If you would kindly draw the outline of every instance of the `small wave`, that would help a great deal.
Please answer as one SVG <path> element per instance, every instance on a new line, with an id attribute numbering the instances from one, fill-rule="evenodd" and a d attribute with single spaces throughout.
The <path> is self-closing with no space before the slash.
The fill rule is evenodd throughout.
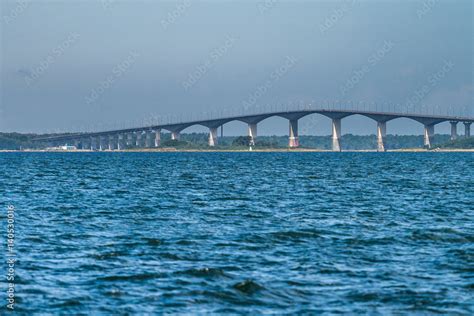
<path id="1" fill-rule="evenodd" d="M 145 238 L 145 239 L 147 243 L 147 244 L 155 246 L 162 245 L 163 243 L 163 241 L 159 239 L 155 238 Z"/>
<path id="2" fill-rule="evenodd" d="M 251 198 L 243 196 L 218 196 L 212 198 L 212 201 L 237 201 L 242 202 L 251 201 Z"/>
<path id="3" fill-rule="evenodd" d="M 176 244 L 181 245 L 190 245 L 194 244 L 194 242 L 190 240 L 180 240 L 176 242 Z"/>
<path id="4" fill-rule="evenodd" d="M 83 264 L 77 268 L 80 272 L 81 270 L 86 271 L 99 271 L 103 269 L 104 269 L 104 267 L 96 264 Z"/>
<path id="5" fill-rule="evenodd" d="M 114 258 L 128 255 L 128 253 L 120 251 L 116 251 L 118 252 L 114 252 L 95 254 L 91 256 L 94 258 L 100 260 L 105 260 Z"/>
<path id="6" fill-rule="evenodd" d="M 379 238 L 369 238 L 365 239 L 357 238 L 348 238 L 344 240 L 347 245 L 371 246 L 374 245 L 389 245 L 394 243 L 397 241 L 392 237 L 381 237 Z"/>
<path id="7" fill-rule="evenodd" d="M 248 294 L 253 294 L 265 288 L 252 280 L 245 280 L 245 281 L 237 283 L 233 285 L 233 288 L 243 293 Z"/>
<path id="8" fill-rule="evenodd" d="M 117 289 L 112 289 L 110 290 L 105 292 L 105 296 L 106 295 L 110 297 L 119 297 L 123 295 L 125 293 Z"/>
<path id="9" fill-rule="evenodd" d="M 161 252 L 160 257 L 167 259 L 176 260 L 184 260 L 183 258 L 175 254 L 169 253 L 162 253 Z"/>
<path id="10" fill-rule="evenodd" d="M 39 289 L 33 288 L 26 288 L 21 290 L 23 291 L 21 292 L 28 294 L 35 294 L 45 295 L 49 294 L 45 291 Z"/>
<path id="11" fill-rule="evenodd" d="M 33 236 L 29 237 L 27 237 L 23 240 L 25 241 L 30 242 L 40 243 L 44 243 L 45 242 L 44 239 L 37 236 Z"/>
<path id="12" fill-rule="evenodd" d="M 184 179 L 194 179 L 195 177 L 195 175 L 191 173 L 186 172 L 182 173 L 179 177 L 179 178 Z"/>
<path id="13" fill-rule="evenodd" d="M 63 302 L 51 305 L 53 306 L 51 307 L 75 307 L 83 305 L 81 304 L 83 303 L 79 300 L 74 299 L 70 299 Z"/>
<path id="14" fill-rule="evenodd" d="M 112 193 L 117 194 L 126 194 L 131 192 L 127 190 L 126 190 L 116 190 Z"/>
<path id="15" fill-rule="evenodd" d="M 162 274 L 152 273 L 141 273 L 143 274 L 129 275 L 118 275 L 101 277 L 96 280 L 105 281 L 140 281 L 154 279 L 159 278 L 163 276 Z"/>
<path id="16" fill-rule="evenodd" d="M 369 292 L 365 293 L 355 292 L 357 293 L 351 293 L 346 296 L 351 300 L 359 302 L 364 302 L 375 301 L 379 300 L 379 295 L 376 293 Z"/>
<path id="17" fill-rule="evenodd" d="M 411 236 L 410 236 L 412 240 L 421 241 L 432 241 L 454 243 L 469 243 L 474 242 L 474 237 L 468 235 L 468 236 L 463 235 L 462 233 L 454 229 L 446 228 L 447 229 L 425 230 L 416 230 L 412 232 Z"/>
<path id="18" fill-rule="evenodd" d="M 221 276 L 225 276 L 225 274 L 224 270 L 217 268 L 209 268 L 205 268 L 195 269 L 191 269 L 183 271 L 178 272 L 178 274 L 182 274 L 199 277 L 204 277 Z"/>
<path id="19" fill-rule="evenodd" d="M 314 231 L 280 231 L 282 232 L 277 232 L 271 233 L 271 236 L 276 239 L 285 241 L 286 240 L 297 240 L 307 238 L 317 238 L 321 237 L 321 233 Z"/>

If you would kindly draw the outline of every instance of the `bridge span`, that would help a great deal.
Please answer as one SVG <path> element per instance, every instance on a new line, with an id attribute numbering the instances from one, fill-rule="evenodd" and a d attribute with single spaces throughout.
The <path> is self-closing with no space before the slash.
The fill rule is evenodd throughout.
<path id="1" fill-rule="evenodd" d="M 332 120 L 332 151 L 341 151 L 342 147 L 340 142 L 342 123 L 342 119 L 352 115 L 361 115 L 372 119 L 376 122 L 377 151 L 386 151 L 385 140 L 387 122 L 399 118 L 406 118 L 415 120 L 424 126 L 424 144 L 425 148 L 431 148 L 435 125 L 444 122 L 449 121 L 451 125 L 451 139 L 455 140 L 458 136 L 457 126 L 459 122 L 464 124 L 464 137 L 470 137 L 470 126 L 474 121 L 473 117 L 415 114 L 388 112 L 349 110 L 321 109 L 304 109 L 306 110 L 279 111 L 246 115 L 222 117 L 203 120 L 185 121 L 158 125 L 88 133 L 75 133 L 64 135 L 39 138 L 34 140 L 52 145 L 63 144 L 75 145 L 79 148 L 95 150 L 120 150 L 128 147 L 151 148 L 160 146 L 162 130 L 170 131 L 172 140 L 178 140 L 182 131 L 192 126 L 199 125 L 207 127 L 209 131 L 208 145 L 214 148 L 218 143 L 218 128 L 232 121 L 240 121 L 248 124 L 248 135 L 250 139 L 250 145 L 254 145 L 257 137 L 257 126 L 261 121 L 274 116 L 285 118 L 289 121 L 289 135 L 288 148 L 299 148 L 298 125 L 298 120 L 308 115 L 317 114 L 325 116 Z"/>

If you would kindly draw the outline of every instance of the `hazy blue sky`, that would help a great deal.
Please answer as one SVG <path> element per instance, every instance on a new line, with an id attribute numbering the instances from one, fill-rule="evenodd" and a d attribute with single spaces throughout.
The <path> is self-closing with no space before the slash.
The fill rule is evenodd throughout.
<path id="1" fill-rule="evenodd" d="M 328 102 L 350 100 L 367 106 L 375 102 L 380 108 L 417 111 L 448 111 L 455 114 L 474 115 L 473 44 L 473 0 L 379 1 L 212 1 L 206 2 L 184 1 L 161 2 L 151 1 L 1 1 L 1 106 L 0 131 L 33 131 L 103 129 L 143 124 L 145 120 L 171 115 L 189 117 L 214 111 L 226 114 L 244 109 L 255 111 L 277 105 L 289 106 L 300 103 L 318 105 Z M 319 116 L 303 118 L 299 128 L 306 134 L 330 134 L 329 119 Z M 343 121 L 343 133 L 375 133 L 375 123 L 366 118 L 352 117 Z M 259 124 L 259 134 L 286 134 L 288 129 L 286 120 L 275 118 Z M 389 122 L 388 133 L 422 133 L 422 127 L 409 119 Z M 246 126 L 242 123 L 232 123 L 224 128 L 228 134 L 245 134 Z M 443 124 L 437 131 L 447 131 L 448 124 Z"/>

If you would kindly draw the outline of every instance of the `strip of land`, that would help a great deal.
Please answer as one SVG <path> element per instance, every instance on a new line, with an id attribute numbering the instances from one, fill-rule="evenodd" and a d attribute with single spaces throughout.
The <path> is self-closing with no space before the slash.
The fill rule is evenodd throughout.
<path id="1" fill-rule="evenodd" d="M 50 149 L 36 150 L 32 149 L 28 150 L 0 150 L 0 152 L 42 153 L 62 153 L 66 152 L 75 153 L 94 153 L 92 152 L 101 153 L 149 153 L 158 152 L 162 153 L 191 152 L 217 152 L 215 153 L 224 152 L 236 152 L 234 153 L 243 152 L 285 152 L 293 152 L 297 153 L 312 152 L 329 153 L 334 152 L 330 150 L 298 148 L 299 149 L 280 149 L 276 148 L 272 149 L 254 149 L 250 150 L 238 149 L 223 149 L 219 150 L 215 149 L 188 149 L 166 148 L 157 148 L 153 149 L 139 149 L 117 150 L 109 150 L 97 151 L 76 149 L 72 150 L 62 150 L 58 149 L 54 150 Z M 385 152 L 460 152 L 474 152 L 474 149 L 459 149 L 439 148 L 431 149 L 431 150 L 419 148 L 411 148 L 407 149 L 402 149 L 388 150 Z M 352 152 L 356 153 L 371 152 L 377 152 L 377 150 L 344 150 L 341 152 Z"/>
<path id="2" fill-rule="evenodd" d="M 117 152 L 245 152 L 249 151 L 248 137 L 242 136 L 224 136 L 218 138 L 218 144 L 214 147 L 208 147 L 208 133 L 197 133 L 181 134 L 180 140 L 171 140 L 169 134 L 163 132 L 161 146 L 157 148 L 136 148 L 136 146 L 130 145 L 122 150 L 113 150 Z M 474 147 L 474 137 L 467 138 L 459 136 L 457 140 L 452 140 L 450 135 L 437 134 L 432 137 L 432 148 L 428 150 L 423 148 L 424 142 L 423 135 L 387 135 L 385 139 L 385 147 L 388 151 L 411 152 L 436 151 L 444 152 L 449 151 L 472 151 Z M 288 136 L 258 136 L 256 144 L 252 147 L 252 151 L 257 152 L 325 152 L 332 151 L 332 136 L 314 136 L 304 135 L 299 137 L 300 148 L 288 149 Z M 9 133 L 0 133 L 0 151 L 51 152 L 62 151 L 87 152 L 91 150 L 78 150 L 69 145 L 66 151 L 59 148 L 48 149 L 42 144 L 32 141 L 37 137 L 46 135 Z M 342 150 L 353 152 L 367 152 L 376 151 L 377 145 L 377 139 L 375 135 L 358 135 L 346 134 L 341 137 Z"/>

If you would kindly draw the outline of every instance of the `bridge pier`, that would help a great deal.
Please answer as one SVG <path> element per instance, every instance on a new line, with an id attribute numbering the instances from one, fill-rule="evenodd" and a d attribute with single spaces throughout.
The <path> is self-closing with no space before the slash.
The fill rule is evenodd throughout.
<path id="1" fill-rule="evenodd" d="M 430 125 L 424 125 L 424 147 L 429 149 L 430 147 L 431 149 L 431 140 L 434 134 L 434 125 L 432 124 Z"/>
<path id="2" fill-rule="evenodd" d="M 457 126 L 458 122 L 454 121 L 450 121 L 451 127 L 451 140 L 456 140 L 458 135 L 457 134 Z"/>
<path id="3" fill-rule="evenodd" d="M 135 134 L 135 147 L 140 148 L 142 147 L 142 133 L 138 132 L 136 133 Z"/>
<path id="4" fill-rule="evenodd" d="M 108 149 L 108 142 L 106 142 L 106 137 L 104 136 L 99 136 L 99 150 L 102 151 L 106 150 L 107 147 Z"/>
<path id="5" fill-rule="evenodd" d="M 217 127 L 215 128 L 209 128 L 209 134 L 208 145 L 211 147 L 213 147 L 217 145 L 218 143 L 218 132 Z"/>
<path id="6" fill-rule="evenodd" d="M 114 135 L 109 135 L 109 140 L 108 149 L 111 151 L 115 150 L 116 146 L 116 139 L 115 141 L 116 136 Z"/>
<path id="7" fill-rule="evenodd" d="M 289 148 L 295 148 L 299 147 L 298 125 L 298 120 L 296 119 L 292 120 L 289 120 Z"/>
<path id="8" fill-rule="evenodd" d="M 153 147 L 153 143 L 154 143 L 152 140 L 152 133 L 151 131 L 147 131 L 146 133 L 145 131 L 145 147 L 147 148 L 151 148 Z"/>
<path id="9" fill-rule="evenodd" d="M 129 148 L 133 146 L 134 146 L 134 135 L 135 137 L 134 133 L 128 133 L 127 135 L 126 144 L 127 148 Z"/>
<path id="10" fill-rule="evenodd" d="M 386 151 L 384 142 L 386 135 L 386 122 L 377 122 L 377 151 L 380 152 L 384 152 Z"/>
<path id="11" fill-rule="evenodd" d="M 155 147 L 160 147 L 161 143 L 161 130 L 159 129 L 155 131 Z"/>
<path id="12" fill-rule="evenodd" d="M 250 138 L 249 145 L 251 146 L 255 146 L 255 143 L 257 135 L 257 124 L 255 123 L 249 123 L 248 126 L 248 135 Z"/>
<path id="13" fill-rule="evenodd" d="M 142 148 L 143 146 L 143 139 L 142 134 L 141 132 L 137 132 L 135 135 L 135 146 L 138 148 Z"/>
<path id="14" fill-rule="evenodd" d="M 464 122 L 465 130 L 465 137 L 468 138 L 471 136 L 470 130 L 471 122 Z"/>
<path id="15" fill-rule="evenodd" d="M 98 136 L 96 138 L 96 146 L 95 150 L 99 151 L 103 150 L 101 148 L 101 138 L 102 137 Z"/>
<path id="16" fill-rule="evenodd" d="M 91 151 L 96 151 L 98 147 L 97 148 L 98 144 L 98 140 L 97 137 L 91 137 Z"/>
<path id="17" fill-rule="evenodd" d="M 338 152 L 342 151 L 341 150 L 340 140 L 341 134 L 341 119 L 332 119 L 332 150 Z"/>
<path id="18" fill-rule="evenodd" d="M 84 150 L 90 150 L 91 146 L 90 143 L 90 139 L 85 139 L 85 138 L 81 140 L 81 149 Z"/>
<path id="19" fill-rule="evenodd" d="M 171 132 L 171 140 L 179 140 L 180 138 L 180 132 Z"/>
<path id="20" fill-rule="evenodd" d="M 118 134 L 117 139 L 117 149 L 119 150 L 123 150 L 124 148 L 124 135 L 122 134 Z"/>

